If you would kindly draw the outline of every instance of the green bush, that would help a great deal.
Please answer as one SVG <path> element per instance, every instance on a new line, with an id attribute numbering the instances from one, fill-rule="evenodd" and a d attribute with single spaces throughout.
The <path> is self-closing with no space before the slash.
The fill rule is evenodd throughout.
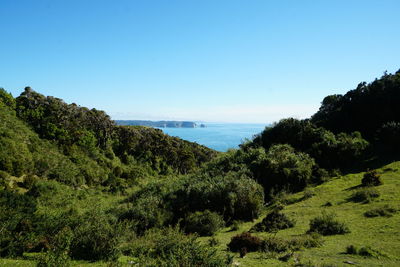
<path id="1" fill-rule="evenodd" d="M 347 225 L 346 224 L 335 219 L 336 215 L 333 213 L 328 214 L 324 212 L 321 214 L 322 215 L 315 218 L 310 221 L 310 228 L 308 232 L 313 233 L 311 232 L 315 232 L 325 236 L 326 235 L 330 235 L 343 234 L 350 233 L 350 231 Z"/>
<path id="2" fill-rule="evenodd" d="M 367 188 L 363 188 L 359 189 L 351 195 L 350 200 L 354 202 L 369 203 L 380 196 L 380 194 L 378 190 L 374 188 L 370 187 L 365 187 Z"/>
<path id="3" fill-rule="evenodd" d="M 267 127 L 260 135 L 255 138 L 250 146 L 261 146 L 268 150 L 273 146 L 277 144 L 287 144 L 299 151 L 307 154 L 314 158 L 318 165 L 326 169 L 343 168 L 349 167 L 351 163 L 359 162 L 367 148 L 369 143 L 361 137 L 360 132 L 354 132 L 350 134 L 344 133 L 335 134 L 322 127 L 318 127 L 309 120 L 300 120 L 292 118 L 283 119 L 276 123 L 271 127 Z"/>
<path id="4" fill-rule="evenodd" d="M 114 221 L 110 221 L 110 216 L 103 213 L 101 211 L 93 210 L 85 215 L 80 221 L 79 225 L 74 230 L 74 237 L 71 243 L 70 250 L 71 258 L 76 259 L 89 260 L 93 261 L 100 260 L 115 260 L 119 255 L 119 242 L 121 238 L 121 226 Z"/>
<path id="5" fill-rule="evenodd" d="M 260 250 L 263 242 L 262 241 L 259 237 L 251 235 L 252 234 L 248 232 L 244 232 L 244 233 L 236 235 L 232 237 L 230 242 L 228 245 L 229 250 L 235 252 L 239 252 L 242 248 L 246 248 L 247 252 L 251 252 Z"/>
<path id="6" fill-rule="evenodd" d="M 285 252 L 289 250 L 294 251 L 300 250 L 305 248 L 309 248 L 318 247 L 322 246 L 323 242 L 320 235 L 316 233 L 312 233 L 310 234 L 306 234 L 294 237 L 290 239 L 284 239 L 277 237 L 271 237 L 264 239 L 262 243 L 261 250 L 265 252 L 271 252 L 280 253 Z"/>
<path id="7" fill-rule="evenodd" d="M 177 183 L 172 193 L 168 194 L 166 201 L 172 210 L 175 217 L 182 218 L 188 213 L 197 211 L 208 210 L 221 214 L 226 222 L 237 220 L 249 221 L 258 218 L 263 208 L 264 200 L 263 188 L 253 180 L 241 173 L 236 173 L 230 172 L 222 176 L 215 176 L 211 177 L 206 174 L 197 174 L 186 178 Z"/>
<path id="8" fill-rule="evenodd" d="M 199 211 L 194 213 L 189 214 L 185 220 L 185 231 L 189 233 L 196 233 L 202 236 L 211 236 L 217 231 L 224 226 L 224 222 L 222 218 L 218 213 L 212 212 L 206 209 L 203 213 Z"/>
<path id="9" fill-rule="evenodd" d="M 37 267 L 67 267 L 71 265 L 70 262 L 69 251 L 71 242 L 73 238 L 73 233 L 69 227 L 65 227 L 59 232 L 54 236 L 49 249 L 45 254 L 41 256 L 38 262 Z"/>
<path id="10" fill-rule="evenodd" d="M 280 213 L 278 210 L 274 209 L 273 211 L 266 215 L 266 217 L 259 223 L 258 223 L 252 227 L 251 231 L 255 231 L 260 232 L 264 231 L 267 232 L 275 232 L 280 230 L 289 228 L 294 227 L 295 223 L 296 222 L 292 219 L 288 218 L 284 213 Z"/>
<path id="11" fill-rule="evenodd" d="M 267 252 L 280 253 L 284 252 L 290 249 L 290 245 L 288 241 L 284 239 L 277 237 L 270 237 L 263 240 L 261 245 L 260 248 L 263 252 Z"/>
<path id="12" fill-rule="evenodd" d="M 380 216 L 389 217 L 394 216 L 392 215 L 398 211 L 394 208 L 388 205 L 385 205 L 385 206 L 369 210 L 364 213 L 364 216 L 369 217 L 376 217 Z"/>
<path id="13" fill-rule="evenodd" d="M 357 247 L 353 245 L 350 245 L 346 247 L 346 254 L 357 255 L 358 253 L 358 249 Z"/>
<path id="14" fill-rule="evenodd" d="M 369 246 L 358 248 L 357 247 L 353 245 L 350 245 L 346 247 L 346 254 L 357 255 L 365 257 L 372 257 L 376 258 L 387 257 L 386 255 L 377 250 L 372 248 Z"/>
<path id="15" fill-rule="evenodd" d="M 380 176 L 377 172 L 376 170 L 372 170 L 365 173 L 361 181 L 362 185 L 365 186 L 378 186 L 383 184 L 383 183 Z"/>
<path id="16" fill-rule="evenodd" d="M 318 247 L 322 246 L 323 242 L 322 238 L 321 240 L 321 235 L 317 233 L 309 233 L 311 234 L 306 234 L 297 236 L 288 241 L 292 250 L 299 250 L 305 248 L 309 248 Z"/>
<path id="17" fill-rule="evenodd" d="M 131 243 L 131 255 L 137 258 L 137 264 L 141 266 L 155 267 L 184 266 L 226 267 L 231 265 L 232 258 L 226 258 L 216 253 L 216 250 L 200 243 L 195 236 L 190 235 L 186 235 L 177 228 L 171 228 L 157 229 L 153 229 L 146 232 L 144 236 L 136 240 Z"/>

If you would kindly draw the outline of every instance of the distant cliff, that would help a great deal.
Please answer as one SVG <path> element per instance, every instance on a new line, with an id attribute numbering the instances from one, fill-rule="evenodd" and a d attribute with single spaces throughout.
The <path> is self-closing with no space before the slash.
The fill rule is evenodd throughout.
<path id="1" fill-rule="evenodd" d="M 118 120 L 114 121 L 119 125 L 140 126 L 146 126 L 164 128 L 188 128 L 205 127 L 205 125 L 204 124 L 198 125 L 194 122 L 186 121 L 159 121 L 139 120 Z"/>

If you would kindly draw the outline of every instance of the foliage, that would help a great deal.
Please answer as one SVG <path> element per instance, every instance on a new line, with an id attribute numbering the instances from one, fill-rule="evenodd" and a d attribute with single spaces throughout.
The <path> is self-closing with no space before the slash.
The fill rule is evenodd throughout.
<path id="1" fill-rule="evenodd" d="M 347 225 L 346 224 L 335 219 L 336 215 L 333 213 L 328 214 L 328 213 L 323 212 L 320 216 L 316 217 L 310 221 L 310 227 L 309 232 L 311 233 L 313 232 L 318 233 L 325 236 L 326 235 L 330 235 L 343 234 L 350 233 L 350 231 Z"/>
<path id="2" fill-rule="evenodd" d="M 168 174 L 174 170 L 184 174 L 196 168 L 213 157 L 215 152 L 203 146 L 163 134 L 161 130 L 148 127 L 134 126 L 119 126 L 114 129 L 116 137 L 114 141 L 113 146 L 116 155 L 121 158 L 123 162 L 127 162 L 130 155 L 140 162 L 148 162 L 152 168 L 163 174 Z"/>
<path id="3" fill-rule="evenodd" d="M 208 210 L 203 211 L 205 212 L 198 211 L 190 214 L 186 217 L 185 222 L 185 231 L 189 233 L 196 233 L 202 236 L 209 236 L 213 235 L 217 231 L 224 226 L 224 222 L 222 217 L 218 213 L 212 212 Z"/>
<path id="4" fill-rule="evenodd" d="M 16 102 L 15 100 L 11 94 L 11 93 L 6 92 L 3 88 L 0 88 L 0 103 L 3 103 L 6 107 L 7 105 L 10 109 L 14 110 L 16 106 Z"/>
<path id="5" fill-rule="evenodd" d="M 197 266 L 216 267 L 229 266 L 230 262 L 216 253 L 216 250 L 200 243 L 195 236 L 185 235 L 176 228 L 168 227 L 170 228 L 158 229 L 154 229 L 148 232 L 142 237 L 134 241 L 131 245 L 131 255 L 136 256 L 138 265 L 153 266 Z"/>
<path id="6" fill-rule="evenodd" d="M 363 256 L 366 257 L 373 257 L 377 258 L 386 257 L 386 255 L 377 250 L 374 249 L 369 246 L 366 246 L 359 248 L 353 245 L 350 245 L 346 247 L 346 254 L 357 255 Z"/>
<path id="7" fill-rule="evenodd" d="M 362 188 L 355 191 L 351 196 L 349 200 L 353 201 L 354 202 L 369 203 L 380 196 L 380 194 L 378 190 L 374 188 L 370 187 L 365 187 L 367 188 Z"/>
<path id="8" fill-rule="evenodd" d="M 74 237 L 71 243 L 70 251 L 71 257 L 75 259 L 92 260 L 115 260 L 119 255 L 119 241 L 121 238 L 122 232 L 121 226 L 110 220 L 110 216 L 103 214 L 96 210 L 94 210 L 84 215 L 80 222 L 74 230 Z"/>
<path id="9" fill-rule="evenodd" d="M 34 238 L 34 234 L 32 233 L 33 227 L 32 217 L 36 209 L 36 202 L 32 197 L 7 190 L 0 190 L 0 234 L 0 257 L 11 256 L 22 256 L 23 252 L 28 250 Z"/>
<path id="10" fill-rule="evenodd" d="M 398 154 L 400 150 L 400 122 L 398 121 L 390 121 L 385 123 L 377 130 L 376 137 L 377 141 L 387 152 L 392 153 Z"/>
<path id="11" fill-rule="evenodd" d="M 247 232 L 244 233 L 233 236 L 228 246 L 230 250 L 235 252 L 240 251 L 245 247 L 247 252 L 257 251 L 261 251 L 271 253 L 280 253 L 285 252 L 289 250 L 294 251 L 300 250 L 305 248 L 320 247 L 323 243 L 319 234 L 315 233 L 308 234 L 296 236 L 292 238 L 288 239 L 272 236 L 262 239 Z"/>
<path id="12" fill-rule="evenodd" d="M 242 248 L 246 248 L 247 252 L 257 251 L 261 248 L 262 242 L 262 241 L 259 237 L 251 235 L 252 234 L 248 232 L 244 232 L 242 233 L 232 237 L 230 242 L 228 245 L 229 250 L 235 252 L 239 252 Z"/>
<path id="13" fill-rule="evenodd" d="M 345 95 L 334 95 L 328 96 L 324 99 L 318 112 L 314 114 L 311 120 L 314 123 L 336 133 L 341 132 L 348 132 L 359 131 L 369 140 L 373 140 L 375 133 L 384 123 L 393 121 L 400 122 L 400 77 L 400 70 L 394 74 L 389 74 L 385 73 L 382 77 L 368 84 L 365 82 L 359 84 L 356 89 L 348 91 Z"/>
<path id="14" fill-rule="evenodd" d="M 263 240 L 261 250 L 265 252 L 273 252 L 280 253 L 285 252 L 289 250 L 295 251 L 300 250 L 306 248 L 320 247 L 323 243 L 320 235 L 315 233 L 301 235 L 288 239 L 284 239 L 277 237 L 269 237 Z"/>
<path id="15" fill-rule="evenodd" d="M 360 133 L 356 132 L 349 134 L 341 133 L 336 135 L 322 127 L 318 127 L 308 120 L 300 120 L 290 118 L 283 119 L 271 127 L 267 127 L 259 136 L 254 139 L 250 146 L 262 146 L 267 150 L 277 144 L 288 144 L 297 150 L 308 154 L 315 159 L 319 166 L 329 169 L 349 167 L 349 164 L 360 160 L 368 146 L 368 142 L 363 139 Z"/>
<path id="16" fill-rule="evenodd" d="M 383 184 L 382 180 L 381 180 L 380 176 L 377 172 L 376 170 L 372 170 L 365 173 L 361 182 L 363 186 L 378 186 Z"/>
<path id="17" fill-rule="evenodd" d="M 276 232 L 280 230 L 289 228 L 294 227 L 295 223 L 296 222 L 292 219 L 288 218 L 284 213 L 280 213 L 279 210 L 274 209 L 269 213 L 266 216 L 260 223 L 258 223 L 252 227 L 251 231 L 255 231 L 260 232 L 264 231 L 267 232 Z"/>
<path id="18" fill-rule="evenodd" d="M 71 229 L 67 227 L 58 232 L 55 236 L 52 241 L 50 250 L 41 257 L 40 257 L 39 261 L 37 265 L 39 267 L 51 267 L 56 266 L 65 267 L 70 266 L 70 258 L 68 254 L 69 252 L 70 246 L 73 236 Z"/>
<path id="19" fill-rule="evenodd" d="M 314 174 L 314 170 L 318 168 L 313 159 L 305 153 L 295 151 L 290 145 L 274 145 L 267 152 L 262 148 L 254 148 L 248 147 L 236 151 L 232 151 L 221 157 L 219 157 L 207 164 L 204 171 L 212 175 L 217 175 L 223 172 L 227 172 L 232 171 L 245 173 L 254 179 L 263 186 L 265 192 L 265 196 L 268 197 L 272 191 L 288 190 L 289 191 L 299 191 L 308 185 L 316 181 Z"/>
<path id="20" fill-rule="evenodd" d="M 364 213 L 364 216 L 369 217 L 379 217 L 377 216 L 389 217 L 393 216 L 393 214 L 397 212 L 397 209 L 394 208 L 388 205 L 384 205 L 384 206 L 372 209 L 369 210 Z"/>
<path id="21" fill-rule="evenodd" d="M 190 212 L 208 210 L 221 214 L 227 222 L 234 220 L 243 220 L 247 221 L 257 218 L 260 214 L 263 207 L 264 197 L 262 187 L 253 180 L 242 174 L 230 172 L 223 176 L 217 176 L 213 177 L 203 174 L 197 174 L 189 177 L 179 185 L 178 189 L 168 196 L 174 216 L 181 216 Z"/>

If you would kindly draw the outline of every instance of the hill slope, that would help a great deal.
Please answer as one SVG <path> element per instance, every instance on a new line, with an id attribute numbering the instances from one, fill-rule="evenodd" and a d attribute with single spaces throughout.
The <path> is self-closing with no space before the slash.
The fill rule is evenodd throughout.
<path id="1" fill-rule="evenodd" d="M 395 162 L 378 169 L 384 184 L 375 188 L 381 193 L 378 198 L 369 203 L 356 203 L 349 200 L 353 193 L 357 191 L 364 173 L 357 173 L 335 178 L 328 182 L 312 189 L 315 195 L 308 199 L 292 204 L 286 205 L 282 212 L 297 221 L 295 227 L 279 231 L 275 233 L 254 233 L 255 236 L 268 237 L 274 236 L 289 239 L 305 233 L 309 228 L 309 221 L 324 212 L 335 213 L 338 220 L 344 222 L 352 232 L 342 235 L 323 236 L 323 246 L 295 252 L 288 262 L 284 262 L 277 259 L 271 259 L 271 257 L 278 257 L 286 254 L 274 255 L 258 252 L 248 253 L 245 258 L 240 258 L 236 252 L 234 261 L 240 263 L 240 266 L 293 266 L 295 257 L 303 264 L 311 262 L 313 266 L 348 266 L 345 261 L 355 262 L 359 266 L 400 266 L 400 212 L 395 213 L 392 217 L 379 217 L 368 218 L 364 216 L 364 212 L 388 205 L 400 211 L 400 162 Z M 232 237 L 244 231 L 249 231 L 261 218 L 254 222 L 242 223 L 238 231 L 231 231 L 227 227 L 215 236 L 219 243 L 218 248 L 223 253 Z M 348 245 L 353 245 L 359 248 L 369 246 L 383 255 L 377 257 L 367 257 L 344 254 Z M 292 201 L 303 198 L 304 192 L 288 196 Z M 210 238 L 202 238 L 205 243 Z"/>

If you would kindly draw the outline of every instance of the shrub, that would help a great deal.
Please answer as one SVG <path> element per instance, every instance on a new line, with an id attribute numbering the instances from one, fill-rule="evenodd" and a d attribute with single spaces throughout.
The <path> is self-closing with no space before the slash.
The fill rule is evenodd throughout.
<path id="1" fill-rule="evenodd" d="M 376 170 L 372 170 L 365 173 L 361 181 L 362 185 L 365 186 L 378 186 L 383 184 L 383 183 L 380 176 L 377 172 Z"/>
<path id="2" fill-rule="evenodd" d="M 247 252 L 257 251 L 261 248 L 262 242 L 262 241 L 259 237 L 251 235 L 252 234 L 248 232 L 244 232 L 244 233 L 236 235 L 232 237 L 230 242 L 228 245 L 229 250 L 235 252 L 239 252 L 242 248 L 246 248 Z"/>
<path id="3" fill-rule="evenodd" d="M 389 206 L 390 205 L 385 205 L 385 206 L 369 210 L 364 213 L 364 216 L 369 217 L 375 217 L 382 216 L 389 217 L 394 216 L 392 215 L 398 211 L 394 208 Z"/>
<path id="4" fill-rule="evenodd" d="M 356 255 L 358 254 L 358 250 L 356 246 L 352 245 L 350 245 L 346 247 L 346 254 Z"/>
<path id="5" fill-rule="evenodd" d="M 312 233 L 310 234 L 306 234 L 294 237 L 294 238 L 286 240 L 281 238 L 275 237 L 270 237 L 264 240 L 263 239 L 261 250 L 265 252 L 272 252 L 281 253 L 290 250 L 295 251 L 300 250 L 304 248 L 308 248 L 319 247 L 323 244 L 323 242 L 320 235 L 316 233 Z"/>
<path id="6" fill-rule="evenodd" d="M 368 203 L 372 201 L 374 199 L 379 197 L 380 195 L 379 191 L 377 189 L 370 187 L 365 187 L 367 188 L 362 188 L 353 193 L 351 197 L 350 198 L 351 201 L 355 202 Z"/>
<path id="7" fill-rule="evenodd" d="M 222 227 L 224 226 L 224 222 L 222 218 L 218 213 L 212 212 L 208 210 L 203 211 L 205 212 L 197 212 L 189 214 L 185 221 L 185 228 L 186 232 L 191 233 L 197 233 L 201 236 L 211 236 Z"/>
<path id="8" fill-rule="evenodd" d="M 253 226 L 251 230 L 259 232 L 263 231 L 270 232 L 276 232 L 276 231 L 289 228 L 294 227 L 295 223 L 296 222 L 292 219 L 288 218 L 285 214 L 279 212 L 278 210 L 274 209 L 273 211 L 266 215 L 266 217 L 259 223 Z"/>
<path id="9" fill-rule="evenodd" d="M 282 145 L 280 144 L 271 146 L 266 152 L 262 150 L 254 150 L 258 152 L 253 157 L 250 153 L 249 165 L 255 179 L 264 187 L 265 193 L 269 193 L 274 188 L 279 191 L 283 189 L 288 189 L 288 191 L 293 192 L 300 191 L 313 181 L 313 170 L 316 166 L 315 162 L 308 154 L 295 151 L 295 149 L 289 145 Z"/>
<path id="10" fill-rule="evenodd" d="M 322 235 L 331 235 L 342 234 L 351 233 L 347 225 L 346 227 L 346 224 L 335 219 L 336 215 L 333 213 L 328 214 L 324 212 L 321 214 L 322 215 L 315 218 L 310 221 L 310 228 L 308 232 L 314 232 L 318 233 Z"/>
<path id="11" fill-rule="evenodd" d="M 190 235 L 186 235 L 177 228 L 171 228 L 157 229 L 152 229 L 146 232 L 144 236 L 133 241 L 131 245 L 132 255 L 137 258 L 139 266 L 156 267 L 160 266 L 164 267 L 173 266 L 194 266 L 217 267 L 225 267 L 230 266 L 231 258 L 227 259 L 216 253 L 216 250 L 200 243 L 195 236 Z"/>
<path id="12" fill-rule="evenodd" d="M 56 234 L 52 241 L 50 250 L 40 257 L 39 261 L 37 265 L 39 267 L 51 267 L 55 266 L 64 267 L 70 266 L 70 258 L 68 254 L 69 252 L 71 242 L 73 237 L 73 233 L 69 227 L 65 227 L 60 231 Z"/>
<path id="13" fill-rule="evenodd" d="M 299 235 L 299 236 L 292 238 L 289 242 L 291 249 L 295 250 L 299 250 L 305 248 L 309 248 L 318 247 L 322 246 L 323 242 L 322 238 L 321 240 L 321 235 L 317 233 L 311 233 L 309 234 Z"/>
<path id="14" fill-rule="evenodd" d="M 386 255 L 377 250 L 374 249 L 369 246 L 358 248 L 357 247 L 353 245 L 350 245 L 346 247 L 346 254 L 357 255 L 359 255 L 365 257 L 376 257 L 374 258 L 386 257 Z"/>
<path id="15" fill-rule="evenodd" d="M 184 180 L 179 182 L 175 185 L 172 193 L 167 196 L 166 202 L 169 202 L 168 206 L 172 207 L 174 216 L 178 219 L 188 213 L 203 210 L 209 210 L 223 215 L 225 221 L 229 222 L 235 220 L 240 220 L 249 221 L 258 218 L 263 208 L 264 200 L 263 188 L 255 181 L 242 173 L 235 173 L 231 172 L 224 175 L 211 177 L 206 174 L 198 174 L 188 177 Z"/>
<path id="16" fill-rule="evenodd" d="M 276 237 L 270 237 L 262 241 L 261 248 L 262 251 L 265 252 L 272 252 L 281 253 L 286 251 L 289 250 L 290 246 L 288 241 L 284 239 Z"/>
<path id="17" fill-rule="evenodd" d="M 105 215 L 99 211 L 94 210 L 83 217 L 79 225 L 74 230 L 75 236 L 71 243 L 71 257 L 75 259 L 89 260 L 93 261 L 98 260 L 112 260 L 117 258 L 119 254 L 119 243 L 121 236 L 121 226 L 110 220 L 110 216 Z"/>

